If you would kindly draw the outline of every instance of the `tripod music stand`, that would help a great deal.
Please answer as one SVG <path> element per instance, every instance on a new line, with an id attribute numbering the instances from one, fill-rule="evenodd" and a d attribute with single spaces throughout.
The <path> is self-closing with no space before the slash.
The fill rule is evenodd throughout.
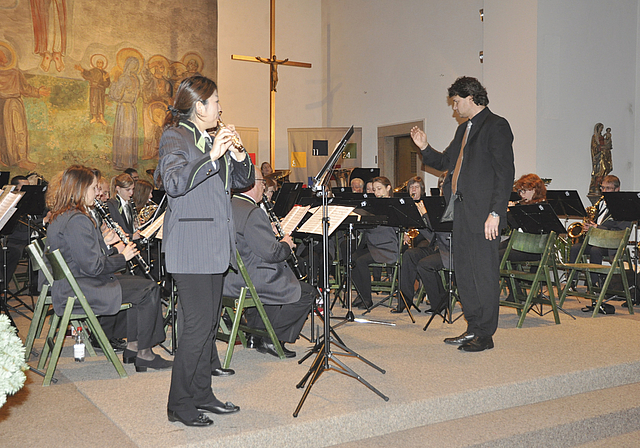
<path id="1" fill-rule="evenodd" d="M 638 226 L 640 219 L 640 192 L 603 192 L 604 199 L 613 220 L 618 221 L 629 221 L 635 223 L 635 231 L 634 236 L 635 240 L 634 261 L 634 295 L 633 304 L 638 306 L 638 290 L 637 286 L 638 274 L 638 251 L 640 247 L 638 243 Z"/>
<path id="2" fill-rule="evenodd" d="M 433 230 L 437 234 L 447 234 L 448 246 L 449 246 L 448 281 L 447 301 L 443 316 L 438 312 L 441 310 L 435 310 L 423 329 L 425 332 L 437 314 L 441 315 L 444 322 L 451 324 L 459 319 L 463 315 L 461 314 L 454 320 L 452 316 L 453 312 L 453 297 L 457 294 L 453 289 L 453 275 L 454 271 L 453 262 L 453 251 L 452 247 L 453 235 L 453 225 L 452 221 L 442 222 L 442 218 L 446 209 L 446 202 L 444 196 L 431 196 L 422 199 L 430 222 Z"/>
<path id="3" fill-rule="evenodd" d="M 0 233 L 2 236 L 3 268 L 4 281 L 2 294 L 0 296 L 0 313 L 5 313 L 12 325 L 17 328 L 9 312 L 8 301 L 8 290 L 7 267 L 6 262 L 7 256 L 6 235 L 12 232 L 14 228 L 6 226 L 10 219 L 15 213 L 17 209 L 17 204 L 25 194 L 21 192 L 12 193 L 14 186 L 5 186 L 0 197 Z M 20 314 L 27 318 L 24 314 L 16 310 Z M 13 225 L 18 221 L 16 220 Z"/>
<path id="4" fill-rule="evenodd" d="M 307 373 L 296 387 L 301 389 L 310 377 L 299 403 L 292 416 L 297 417 L 313 385 L 325 371 L 333 370 L 346 376 L 356 379 L 386 401 L 390 400 L 336 357 L 341 355 L 343 356 L 356 357 L 382 373 L 386 372 L 337 341 L 332 335 L 329 313 L 329 268 L 328 263 L 329 228 L 328 205 L 326 192 L 325 188 L 330 178 L 332 171 L 354 130 L 353 125 L 342 139 L 318 174 L 314 179 L 313 190 L 321 194 L 323 200 L 322 213 L 323 211 L 322 225 L 323 266 L 324 265 L 322 294 L 323 298 L 324 332 L 321 348 Z M 332 352 L 332 345 L 341 349 L 343 353 Z"/>

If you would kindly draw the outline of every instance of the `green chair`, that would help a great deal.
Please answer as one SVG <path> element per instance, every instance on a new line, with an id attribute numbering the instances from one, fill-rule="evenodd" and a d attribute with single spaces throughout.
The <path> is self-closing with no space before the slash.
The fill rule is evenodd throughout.
<path id="1" fill-rule="evenodd" d="M 44 367 L 51 342 L 53 342 L 50 358 L 45 374 L 43 386 L 48 386 L 54 374 L 64 341 L 66 330 L 70 322 L 82 322 L 84 327 L 88 329 L 98 342 L 106 357 L 111 362 L 121 378 L 126 378 L 127 375 L 120 360 L 115 353 L 80 287 L 59 250 L 44 254 L 51 265 L 52 276 L 54 281 L 67 280 L 76 296 L 68 297 L 62 316 L 57 316 L 54 312 L 47 338 L 47 342 L 44 347 L 38 368 Z M 83 313 L 72 313 L 76 301 L 81 305 Z M 88 350 L 92 353 L 91 344 L 86 343 Z M 128 308 L 131 304 L 123 304 L 122 309 Z"/>
<path id="2" fill-rule="evenodd" d="M 371 289 L 372 293 L 379 293 L 388 294 L 384 298 L 373 304 L 371 308 L 362 314 L 366 314 L 376 307 L 381 305 L 388 300 L 388 307 L 392 306 L 394 296 L 397 296 L 398 301 L 402 300 L 399 291 L 399 270 L 401 269 L 402 259 L 402 250 L 401 252 L 403 241 L 402 234 L 397 231 L 396 233 L 398 240 L 398 257 L 393 263 L 373 263 L 369 264 L 370 269 L 375 267 L 386 268 L 388 274 L 389 270 L 392 270 L 388 280 L 382 280 L 378 281 L 374 280 L 371 281 Z M 407 297 L 407 301 L 412 300 Z M 410 301 L 407 305 L 411 306 Z"/>
<path id="3" fill-rule="evenodd" d="M 50 292 L 50 288 L 53 283 L 53 279 L 52 275 L 44 262 L 43 251 L 39 243 L 36 241 L 28 245 L 26 249 L 31 259 L 34 270 L 40 270 L 45 275 L 46 281 L 43 285 L 40 293 L 34 307 L 34 312 L 25 343 L 25 362 L 28 362 L 33 349 L 34 340 L 40 337 L 43 326 L 52 304 Z"/>
<path id="4" fill-rule="evenodd" d="M 554 284 L 551 279 L 550 272 L 552 268 L 551 261 L 555 247 L 556 233 L 552 232 L 548 234 L 532 234 L 516 231 L 511 234 L 509 243 L 500 265 L 500 277 L 510 283 L 514 301 L 501 300 L 499 305 L 516 308 L 519 319 L 516 328 L 521 328 L 527 314 L 535 304 L 544 305 L 550 305 L 556 325 L 560 323 L 558 308 L 553 288 Z M 517 266 L 508 259 L 512 250 L 516 250 L 524 253 L 540 255 L 540 260 L 529 264 L 525 262 Z M 548 297 L 543 294 L 543 285 L 547 285 Z M 537 266 L 536 272 L 532 273 L 528 268 L 532 266 Z M 521 287 L 525 292 L 528 288 L 528 293 L 521 295 L 520 291 Z"/>
<path id="5" fill-rule="evenodd" d="M 236 256 L 238 269 L 244 280 L 245 284 L 242 288 L 238 297 L 223 296 L 222 300 L 224 310 L 226 310 L 232 321 L 232 326 L 230 330 L 221 318 L 217 339 L 229 342 L 222 368 L 229 368 L 235 346 L 236 338 L 239 337 L 243 345 L 246 349 L 247 343 L 245 333 L 251 333 L 271 340 L 275 347 L 280 359 L 285 359 L 284 352 L 261 302 L 257 292 L 242 260 L 238 251 L 236 251 Z M 251 307 L 255 307 L 266 328 L 265 330 L 250 327 L 241 323 L 241 318 L 244 310 Z"/>
<path id="6" fill-rule="evenodd" d="M 632 301 L 625 269 L 625 261 L 631 267 L 630 257 L 627 248 L 630 233 L 630 229 L 614 231 L 592 227 L 587 233 L 583 243 L 576 259 L 577 263 L 565 263 L 559 267 L 568 272 L 567 281 L 561 295 L 559 304 L 562 306 L 568 294 L 569 295 L 591 299 L 594 308 L 592 317 L 596 317 L 603 303 L 611 299 L 612 297 L 607 298 L 607 294 L 619 296 L 623 295 L 626 299 L 629 313 L 634 314 Z M 611 261 L 610 266 L 591 263 L 586 262 L 585 250 L 588 245 L 609 250 L 616 250 L 615 254 Z M 584 273 L 587 286 L 587 292 L 574 291 L 570 289 L 575 277 L 578 273 Z M 615 274 L 621 274 L 623 290 L 619 291 L 610 290 L 609 287 Z M 601 288 L 592 284 L 590 273 L 594 273 L 606 276 Z"/>

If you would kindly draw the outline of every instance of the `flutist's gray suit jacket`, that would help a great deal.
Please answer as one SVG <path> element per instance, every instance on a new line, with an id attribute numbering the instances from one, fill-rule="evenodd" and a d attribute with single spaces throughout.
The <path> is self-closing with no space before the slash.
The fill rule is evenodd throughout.
<path id="1" fill-rule="evenodd" d="M 168 197 L 168 206 L 164 217 L 162 246 L 168 272 L 187 274 L 213 274 L 224 273 L 232 262 L 235 266 L 235 236 L 230 197 L 231 188 L 245 189 L 254 183 L 254 167 L 248 155 L 243 162 L 237 162 L 228 154 L 212 163 L 209 154 L 212 146 L 201 134 L 194 124 L 188 121 L 181 121 L 178 126 L 166 130 L 162 136 L 159 148 L 159 164 L 155 174 L 160 176 Z"/>

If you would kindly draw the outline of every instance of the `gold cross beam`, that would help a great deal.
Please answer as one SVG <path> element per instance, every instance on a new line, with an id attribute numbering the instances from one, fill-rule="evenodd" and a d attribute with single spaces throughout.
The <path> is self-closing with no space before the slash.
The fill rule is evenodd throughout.
<path id="1" fill-rule="evenodd" d="M 283 60 L 278 60 L 275 54 L 275 0 L 271 0 L 270 9 L 270 50 L 271 58 L 267 58 L 238 55 L 231 55 L 231 60 L 236 60 L 262 63 L 270 65 L 270 165 L 275 169 L 275 96 L 278 80 L 278 72 L 277 74 L 278 65 L 283 65 L 307 68 L 311 68 L 312 64 L 308 63 L 291 61 L 288 58 Z"/>

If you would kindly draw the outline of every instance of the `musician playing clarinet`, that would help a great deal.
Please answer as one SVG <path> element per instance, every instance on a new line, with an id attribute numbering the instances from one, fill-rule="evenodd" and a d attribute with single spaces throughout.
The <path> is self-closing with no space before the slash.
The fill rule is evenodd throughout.
<path id="1" fill-rule="evenodd" d="M 206 77 L 194 76 L 183 80 L 178 87 L 173 105 L 169 107 L 159 147 L 159 163 L 155 173 L 156 183 L 160 175 L 168 197 L 168 205 L 164 220 L 162 248 L 165 258 L 167 271 L 172 274 L 178 289 L 180 313 L 185 318 L 178 340 L 179 349 L 174 360 L 167 410 L 169 421 L 177 421 L 189 426 L 210 426 L 213 422 L 204 412 L 221 414 L 238 412 L 240 408 L 229 402 L 224 403 L 216 398 L 211 387 L 211 375 L 226 375 L 234 372 L 217 368 L 212 362 L 217 359 L 215 341 L 222 305 L 223 275 L 235 261 L 235 232 L 230 200 L 231 188 L 249 188 L 254 182 L 254 167 L 241 144 L 240 138 L 232 125 L 225 127 L 218 124 L 220 108 L 216 83 Z M 206 131 L 218 125 L 219 130 L 213 139 Z"/>
<path id="2" fill-rule="evenodd" d="M 286 348 L 283 343 L 295 343 L 303 326 L 317 292 L 314 287 L 298 279 L 286 261 L 290 256 L 294 245 L 291 235 L 285 234 L 281 240 L 277 239 L 268 217 L 258 204 L 262 199 L 265 189 L 265 181 L 261 173 L 257 171 L 255 183 L 250 190 L 235 194 L 232 199 L 233 216 L 236 227 L 236 241 L 239 252 L 282 347 L 286 357 L 291 358 L 296 356 L 295 352 Z M 230 271 L 227 275 L 224 287 L 225 295 L 238 296 L 245 283 L 241 275 Z M 272 341 L 252 336 L 249 345 L 261 352 L 275 356 L 279 356 Z M 255 308 L 249 308 L 244 312 L 250 327 L 266 329 Z"/>

